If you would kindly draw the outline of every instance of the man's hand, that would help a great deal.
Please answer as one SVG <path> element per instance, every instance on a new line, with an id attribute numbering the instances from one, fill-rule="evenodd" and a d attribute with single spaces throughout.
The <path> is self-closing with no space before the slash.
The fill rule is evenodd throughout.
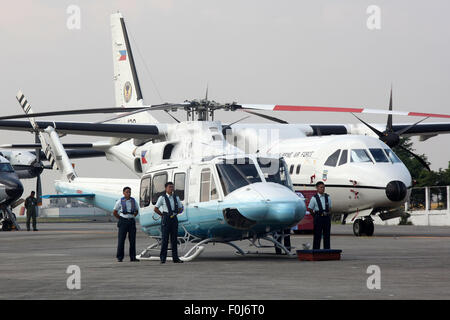
<path id="1" fill-rule="evenodd" d="M 160 210 L 158 209 L 160 208 L 155 207 L 154 210 L 154 212 L 161 216 L 162 216 L 162 214 Z"/>
<path id="2" fill-rule="evenodd" d="M 113 214 L 118 220 L 120 217 L 117 210 L 115 210 L 114 209 Z"/>

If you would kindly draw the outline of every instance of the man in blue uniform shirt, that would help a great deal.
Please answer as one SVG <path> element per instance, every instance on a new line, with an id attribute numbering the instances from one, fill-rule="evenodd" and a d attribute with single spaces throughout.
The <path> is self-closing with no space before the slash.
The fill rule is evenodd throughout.
<path id="1" fill-rule="evenodd" d="M 173 263 L 182 263 L 183 261 L 179 259 L 177 249 L 178 223 L 177 215 L 183 211 L 183 207 L 179 197 L 174 194 L 174 186 L 172 182 L 167 182 L 165 185 L 165 193 L 158 198 L 154 210 L 157 214 L 161 216 L 161 228 L 162 238 L 160 258 L 162 264 L 166 262 L 169 237 L 171 242 Z"/>
<path id="2" fill-rule="evenodd" d="M 331 218 L 331 199 L 329 195 L 325 193 L 325 184 L 321 181 L 316 183 L 317 194 L 312 197 L 309 203 L 308 209 L 313 216 L 314 220 L 314 230 L 313 249 L 320 249 L 320 244 L 323 233 L 324 245 L 324 249 L 330 249 L 330 240 Z"/>
<path id="3" fill-rule="evenodd" d="M 118 228 L 118 237 L 117 258 L 118 262 L 122 262 L 124 255 L 124 250 L 125 240 L 128 232 L 129 243 L 130 245 L 129 249 L 130 261 L 134 262 L 139 261 L 136 257 L 136 227 L 135 218 L 139 212 L 139 206 L 136 200 L 131 197 L 131 187 L 123 187 L 123 193 L 124 197 L 123 197 L 117 201 L 114 207 L 113 214 L 119 220 L 117 224 Z"/>

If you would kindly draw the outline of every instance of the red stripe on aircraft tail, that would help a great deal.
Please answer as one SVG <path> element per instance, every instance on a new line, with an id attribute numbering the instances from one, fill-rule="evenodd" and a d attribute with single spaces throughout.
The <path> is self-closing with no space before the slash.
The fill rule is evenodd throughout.
<path id="1" fill-rule="evenodd" d="M 360 113 L 365 109 L 361 108 L 356 108 L 334 107 L 329 107 L 307 106 L 298 106 L 280 105 L 276 105 L 273 110 L 278 111 L 311 111 L 332 112 L 347 112 Z"/>

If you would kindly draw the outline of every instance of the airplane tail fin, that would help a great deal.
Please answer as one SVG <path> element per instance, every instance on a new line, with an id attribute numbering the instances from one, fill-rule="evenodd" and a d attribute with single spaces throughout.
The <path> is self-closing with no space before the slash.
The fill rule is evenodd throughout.
<path id="1" fill-rule="evenodd" d="M 114 76 L 115 96 L 116 106 L 121 107 L 143 105 L 143 98 L 137 73 L 124 19 L 121 13 L 118 12 L 111 15 L 112 48 L 113 52 Z"/>
<path id="2" fill-rule="evenodd" d="M 57 133 L 53 127 L 48 127 L 45 131 L 48 135 L 48 142 L 46 137 L 37 124 L 34 118 L 30 116 L 29 120 L 33 128 L 38 134 L 39 139 L 43 150 L 47 159 L 50 163 L 53 169 L 56 169 L 62 171 L 62 174 L 68 181 L 72 181 L 76 176 L 75 170 L 72 166 L 65 150 L 61 142 Z M 16 97 L 21 107 L 26 114 L 33 113 L 31 106 L 27 99 L 25 97 L 20 89 Z"/>
<path id="3" fill-rule="evenodd" d="M 116 106 L 121 108 L 125 108 L 129 106 L 140 106 L 144 105 L 143 96 L 140 85 L 132 51 L 124 19 L 121 13 L 118 12 L 111 15 L 112 48 L 113 54 L 114 78 L 114 86 Z M 157 123 L 158 121 L 148 112 L 140 112 L 133 115 L 117 118 L 120 122 L 129 123 Z"/>

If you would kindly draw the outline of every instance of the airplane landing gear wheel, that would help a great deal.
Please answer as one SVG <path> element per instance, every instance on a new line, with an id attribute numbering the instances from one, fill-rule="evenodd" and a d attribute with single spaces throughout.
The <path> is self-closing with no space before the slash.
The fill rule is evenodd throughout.
<path id="1" fill-rule="evenodd" d="M 353 231 L 355 236 L 361 236 L 364 232 L 364 224 L 363 220 L 359 219 L 358 219 L 354 221 L 353 226 Z"/>
<path id="2" fill-rule="evenodd" d="M 368 236 L 372 236 L 374 232 L 374 224 L 372 220 L 365 220 L 364 223 L 364 233 Z"/>

